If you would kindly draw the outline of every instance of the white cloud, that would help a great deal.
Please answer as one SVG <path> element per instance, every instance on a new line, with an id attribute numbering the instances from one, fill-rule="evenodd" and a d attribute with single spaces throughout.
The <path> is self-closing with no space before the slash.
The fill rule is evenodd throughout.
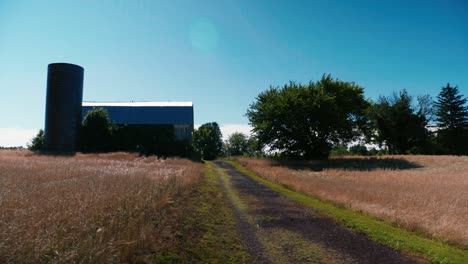
<path id="1" fill-rule="evenodd" d="M 225 125 L 221 125 L 220 127 L 221 133 L 222 131 L 223 140 L 226 140 L 231 134 L 235 132 L 239 132 L 243 133 L 248 136 L 250 136 L 252 132 L 251 131 L 252 127 L 250 125 L 244 124 L 227 124 Z M 197 129 L 201 126 L 199 124 L 195 124 L 195 129 Z"/>
<path id="2" fill-rule="evenodd" d="M 14 147 L 21 146 L 26 147 L 27 143 L 38 133 L 39 129 L 34 129 L 14 128 L 0 128 L 0 146 L 5 147 Z"/>
<path id="3" fill-rule="evenodd" d="M 225 124 L 227 125 L 222 125 L 220 128 L 223 136 L 223 140 L 226 140 L 229 136 L 235 132 L 239 132 L 243 133 L 248 136 L 250 136 L 252 132 L 251 131 L 252 127 L 250 125 L 244 124 Z"/>

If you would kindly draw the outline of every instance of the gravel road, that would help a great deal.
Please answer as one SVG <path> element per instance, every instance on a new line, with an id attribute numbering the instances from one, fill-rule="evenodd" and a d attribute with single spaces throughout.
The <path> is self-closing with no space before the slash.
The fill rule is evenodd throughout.
<path id="1" fill-rule="evenodd" d="M 225 184 L 225 189 L 228 193 L 232 203 L 234 213 L 238 221 L 237 227 L 246 247 L 256 263 L 378 263 L 382 264 L 389 263 L 422 263 L 426 261 L 399 252 L 370 240 L 366 236 L 356 233 L 313 210 L 300 205 L 238 171 L 229 163 L 222 161 L 214 161 L 215 165 L 224 170 Z"/>

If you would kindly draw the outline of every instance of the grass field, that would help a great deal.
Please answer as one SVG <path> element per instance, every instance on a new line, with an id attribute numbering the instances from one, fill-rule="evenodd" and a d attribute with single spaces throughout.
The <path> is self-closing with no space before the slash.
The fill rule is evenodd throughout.
<path id="1" fill-rule="evenodd" d="M 321 162 L 279 162 L 262 159 L 239 158 L 240 163 L 264 178 L 297 191 L 310 194 L 324 200 L 328 200 L 340 205 L 368 213 L 382 219 L 390 221 L 409 230 L 420 231 L 430 236 L 459 246 L 463 248 L 468 248 L 468 157 L 438 156 L 392 156 L 390 157 L 369 158 L 343 157 Z"/>
<path id="2" fill-rule="evenodd" d="M 86 155 L 79 154 L 72 157 L 37 156 L 25 151 L 0 151 L 0 263 L 80 262 L 89 263 L 134 262 L 141 254 L 149 254 L 156 249 L 153 242 L 158 240 L 157 235 L 163 230 L 168 207 L 181 192 L 185 192 L 202 178 L 203 165 L 180 159 L 159 160 L 125 153 Z"/>

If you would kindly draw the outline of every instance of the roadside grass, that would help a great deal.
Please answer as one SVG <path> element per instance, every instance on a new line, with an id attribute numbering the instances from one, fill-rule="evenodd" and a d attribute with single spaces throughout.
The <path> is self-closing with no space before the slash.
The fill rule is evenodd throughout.
<path id="1" fill-rule="evenodd" d="M 194 191 L 185 199 L 175 206 L 175 215 L 173 218 L 174 223 L 166 225 L 172 227 L 164 232 L 172 235 L 173 239 L 168 241 L 161 240 L 162 248 L 150 257 L 151 262 L 156 263 L 251 263 L 250 256 L 242 244 L 235 227 L 236 223 L 228 198 L 224 192 L 221 180 L 217 174 L 215 168 L 212 163 L 206 161 L 204 179 Z"/>
<path id="2" fill-rule="evenodd" d="M 379 220 L 367 214 L 358 212 L 345 208 L 341 208 L 329 202 L 325 202 L 308 194 L 301 193 L 293 191 L 283 186 L 264 179 L 232 160 L 226 160 L 231 164 L 239 171 L 247 175 L 255 180 L 264 184 L 276 191 L 291 198 L 296 201 L 306 206 L 313 208 L 334 219 L 359 233 L 365 234 L 371 239 L 389 247 L 426 258 L 434 263 L 468 263 L 468 251 L 448 245 L 440 241 L 429 239 L 420 234 L 402 229 L 394 226 L 390 223 L 385 221 Z"/>
<path id="3" fill-rule="evenodd" d="M 323 201 L 329 201 L 336 205 L 367 213 L 379 219 L 391 222 L 395 226 L 414 232 L 418 232 L 431 239 L 442 241 L 453 246 L 468 250 L 468 157 L 407 155 L 401 156 L 360 157 L 354 156 L 332 157 L 326 161 L 312 160 L 298 160 L 294 161 L 286 160 L 262 159 L 241 157 L 235 158 L 238 163 L 265 179 L 283 186 L 291 190 L 311 195 Z"/>

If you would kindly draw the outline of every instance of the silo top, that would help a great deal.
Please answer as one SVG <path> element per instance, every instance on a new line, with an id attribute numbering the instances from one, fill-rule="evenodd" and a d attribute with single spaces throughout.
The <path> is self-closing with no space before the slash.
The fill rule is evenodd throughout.
<path id="1" fill-rule="evenodd" d="M 84 68 L 80 66 L 75 64 L 65 63 L 52 63 L 48 65 L 49 70 L 50 69 L 67 69 L 75 71 L 79 71 L 83 72 L 84 70 Z"/>

